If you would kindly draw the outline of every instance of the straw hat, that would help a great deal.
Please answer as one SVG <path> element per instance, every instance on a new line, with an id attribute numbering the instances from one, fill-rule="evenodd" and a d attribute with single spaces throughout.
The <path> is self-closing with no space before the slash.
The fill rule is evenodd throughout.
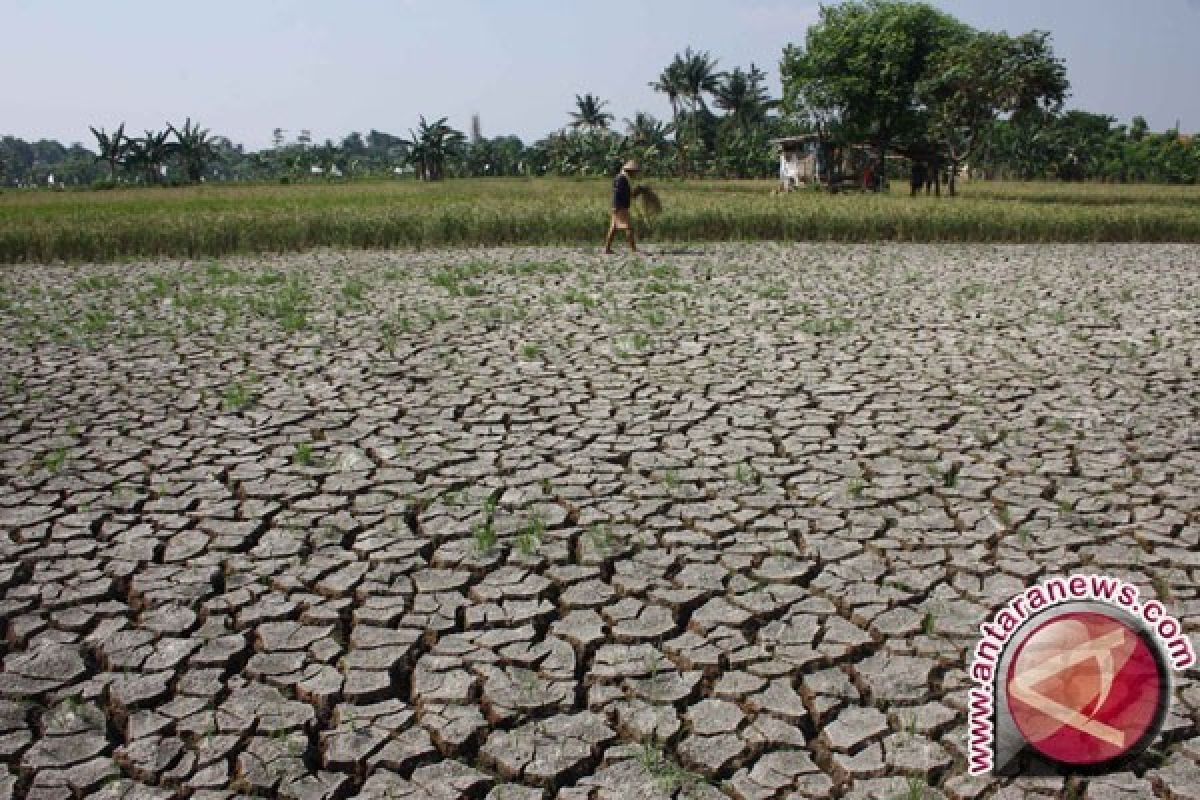
<path id="1" fill-rule="evenodd" d="M 622 170 L 628 172 L 637 172 L 641 170 L 636 160 L 629 160 L 622 165 Z"/>

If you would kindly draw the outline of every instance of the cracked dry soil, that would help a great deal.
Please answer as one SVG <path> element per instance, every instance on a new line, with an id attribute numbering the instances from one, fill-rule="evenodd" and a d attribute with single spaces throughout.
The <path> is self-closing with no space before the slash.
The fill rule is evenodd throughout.
<path id="1" fill-rule="evenodd" d="M 11 267 L 0 273 L 0 657 L 0 798 L 497 798 L 582 798 L 1198 797 L 1200 694 L 1195 672 L 1176 676 L 1173 706 L 1158 744 L 1121 774 L 1094 777 L 970 778 L 965 775 L 967 660 L 979 623 L 1016 591 L 1040 578 L 1082 570 L 1125 576 L 1161 599 L 1194 638 L 1200 623 L 1200 248 L 1193 246 L 752 246 L 662 250 L 646 261 L 544 249 L 402 253 L 334 252 L 194 263 Z"/>

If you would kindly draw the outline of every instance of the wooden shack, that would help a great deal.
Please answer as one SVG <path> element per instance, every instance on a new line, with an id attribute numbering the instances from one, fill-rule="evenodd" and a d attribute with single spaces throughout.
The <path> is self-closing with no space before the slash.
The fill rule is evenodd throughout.
<path id="1" fill-rule="evenodd" d="M 774 139 L 770 142 L 778 148 L 780 161 L 779 178 L 781 191 L 787 191 L 821 182 L 821 165 L 826 159 L 818 157 L 821 147 L 820 139 L 815 134 Z"/>
<path id="2" fill-rule="evenodd" d="M 771 143 L 778 148 L 780 160 L 780 191 L 789 191 L 804 186 L 824 185 L 834 189 L 870 188 L 864 186 L 864 179 L 869 176 L 868 170 L 874 162 L 870 148 L 864 145 L 854 145 L 838 147 L 814 134 L 771 139 Z"/>

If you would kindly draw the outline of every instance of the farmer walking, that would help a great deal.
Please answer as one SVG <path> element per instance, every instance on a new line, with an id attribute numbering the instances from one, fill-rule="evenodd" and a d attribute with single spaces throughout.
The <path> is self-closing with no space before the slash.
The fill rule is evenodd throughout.
<path id="1" fill-rule="evenodd" d="M 638 194 L 640 190 L 632 188 L 630 178 L 639 171 L 638 162 L 631 160 L 625 163 L 613 182 L 612 208 L 610 226 L 605 241 L 604 253 L 613 254 L 612 242 L 617 230 L 625 230 L 632 253 L 638 253 L 632 224 L 630 210 L 632 198 Z"/>

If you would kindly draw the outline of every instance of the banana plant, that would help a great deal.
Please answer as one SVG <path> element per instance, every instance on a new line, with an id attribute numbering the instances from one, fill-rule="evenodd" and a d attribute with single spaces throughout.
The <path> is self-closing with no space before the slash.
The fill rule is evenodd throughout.
<path id="1" fill-rule="evenodd" d="M 170 130 L 158 132 L 147 131 L 144 137 L 130 140 L 131 148 L 128 162 L 141 170 L 149 183 L 160 183 L 162 178 L 162 169 L 168 159 L 177 149 L 175 144 L 169 141 Z"/>
<path id="2" fill-rule="evenodd" d="M 99 152 L 96 158 L 96 162 L 106 162 L 109 167 L 109 179 L 115 181 L 118 167 L 130 153 L 131 141 L 124 135 L 124 122 L 110 136 L 102 127 L 99 131 L 94 127 L 89 127 L 97 141 Z"/>
<path id="3" fill-rule="evenodd" d="M 457 152 L 466 139 L 463 133 L 449 126 L 446 116 L 428 124 L 422 115 L 416 132 L 410 130 L 411 139 L 406 143 L 409 147 L 409 159 L 416 169 L 419 179 L 433 181 L 442 179 L 445 174 L 445 165 L 448 157 Z"/>
<path id="4" fill-rule="evenodd" d="M 168 132 L 175 136 L 174 152 L 178 153 L 188 180 L 193 183 L 200 181 L 208 164 L 215 160 L 217 156 L 214 140 L 210 137 L 208 129 L 201 129 L 198 125 L 192 126 L 189 116 L 181 130 L 168 123 Z"/>

